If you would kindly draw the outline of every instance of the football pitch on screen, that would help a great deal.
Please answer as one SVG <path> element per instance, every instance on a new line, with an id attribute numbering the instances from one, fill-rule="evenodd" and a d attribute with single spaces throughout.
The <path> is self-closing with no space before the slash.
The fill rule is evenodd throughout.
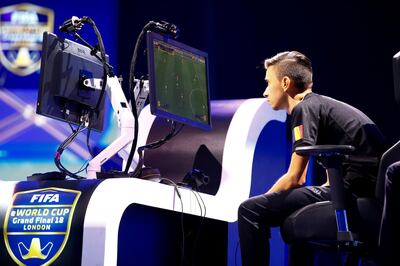
<path id="1" fill-rule="evenodd" d="M 195 121 L 198 121 L 203 123 L 208 122 L 207 111 L 208 106 L 207 102 L 208 98 L 208 92 L 206 76 L 206 63 L 204 59 L 193 56 L 177 51 L 170 51 L 159 47 L 155 52 L 156 73 L 157 103 L 158 108 L 170 113 L 187 117 Z"/>

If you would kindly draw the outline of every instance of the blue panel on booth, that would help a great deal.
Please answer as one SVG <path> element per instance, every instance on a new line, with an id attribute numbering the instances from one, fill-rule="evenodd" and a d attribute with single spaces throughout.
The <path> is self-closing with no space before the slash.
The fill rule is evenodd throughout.
<path id="1" fill-rule="evenodd" d="M 259 136 L 256 147 L 254 156 L 250 197 L 264 193 L 269 189 L 280 176 L 286 172 L 287 166 L 290 157 L 290 138 L 287 137 L 285 123 L 274 121 L 270 121 L 264 128 Z M 271 250 L 270 265 L 284 265 L 285 257 L 285 246 L 279 235 L 279 228 L 274 228 L 272 231 L 272 236 L 270 242 Z M 237 222 L 229 225 L 229 244 L 228 265 L 240 265 L 240 247 L 236 247 L 238 242 L 237 231 Z"/>
<path id="2" fill-rule="evenodd" d="M 154 208 L 137 204 L 132 204 L 125 211 L 121 219 L 118 238 L 118 265 L 147 265 L 151 266 L 202 265 L 226 265 L 227 256 L 226 252 L 227 240 L 226 236 L 227 232 L 227 223 L 212 219 Z"/>
<path id="3" fill-rule="evenodd" d="M 278 178 L 286 172 L 290 154 L 288 154 L 288 145 L 290 148 L 290 141 L 287 137 L 285 123 L 275 121 L 271 121 L 264 129 L 257 143 L 253 165 L 253 175 L 250 196 L 253 196 L 265 193 L 275 182 Z M 285 246 L 280 237 L 279 228 L 275 228 L 271 230 L 270 249 L 270 265 L 284 265 L 285 257 Z"/>

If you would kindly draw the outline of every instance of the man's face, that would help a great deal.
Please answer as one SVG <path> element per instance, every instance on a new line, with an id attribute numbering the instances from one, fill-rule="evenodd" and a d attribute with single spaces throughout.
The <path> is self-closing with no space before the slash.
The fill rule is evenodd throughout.
<path id="1" fill-rule="evenodd" d="M 267 87 L 263 94 L 263 95 L 274 110 L 286 109 L 285 108 L 285 101 L 286 95 L 279 79 L 277 78 L 275 66 L 271 66 L 267 68 L 266 73 L 265 80 L 267 83 Z"/>

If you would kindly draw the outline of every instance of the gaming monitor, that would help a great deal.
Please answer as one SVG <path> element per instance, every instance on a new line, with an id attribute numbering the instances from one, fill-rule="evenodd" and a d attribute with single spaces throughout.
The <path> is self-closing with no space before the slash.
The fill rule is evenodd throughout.
<path id="1" fill-rule="evenodd" d="M 147 47 L 150 99 L 150 106 L 152 114 L 176 121 L 185 124 L 207 130 L 211 129 L 209 95 L 208 60 L 207 53 L 200 51 L 162 35 L 149 31 L 147 34 Z"/>
<path id="2" fill-rule="evenodd" d="M 84 78 L 96 78 L 101 79 L 104 75 L 102 62 L 97 58 L 91 54 L 91 50 L 87 47 L 73 41 L 59 37 L 52 33 L 44 32 L 43 37 L 42 59 L 41 63 L 40 78 L 37 106 L 36 113 L 70 123 L 80 125 L 85 115 L 90 114 L 89 119 L 89 128 L 102 132 L 104 121 L 104 103 L 105 93 L 97 110 L 93 110 L 96 106 L 100 96 L 101 90 L 87 87 L 83 85 Z"/>

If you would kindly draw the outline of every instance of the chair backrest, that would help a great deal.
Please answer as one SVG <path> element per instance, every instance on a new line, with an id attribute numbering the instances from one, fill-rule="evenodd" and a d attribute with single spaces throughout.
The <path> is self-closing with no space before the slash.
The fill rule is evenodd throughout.
<path id="1" fill-rule="evenodd" d="M 400 141 L 399 141 L 390 148 L 382 155 L 378 171 L 377 182 L 376 187 L 375 194 L 378 200 L 383 203 L 384 196 L 385 190 L 385 177 L 387 168 L 393 163 L 399 161 L 400 159 Z"/>
<path id="2" fill-rule="evenodd" d="M 377 198 L 383 203 L 384 196 L 385 190 L 385 177 L 387 168 L 393 163 L 400 160 L 400 141 L 399 141 L 386 151 L 382 156 L 380 163 L 378 172 L 376 189 L 375 193 Z M 394 87 L 394 94 L 396 103 L 400 105 L 400 51 L 393 56 L 392 60 L 392 64 Z"/>
<path id="3" fill-rule="evenodd" d="M 386 170 L 391 164 L 400 160 L 400 141 L 399 141 L 386 151 L 382 156 L 381 161 L 379 165 L 375 194 L 378 199 L 383 203 L 383 200 L 385 192 L 385 182 Z M 393 78 L 394 96 L 396 103 L 400 105 L 400 51 L 393 56 L 392 61 Z"/>

